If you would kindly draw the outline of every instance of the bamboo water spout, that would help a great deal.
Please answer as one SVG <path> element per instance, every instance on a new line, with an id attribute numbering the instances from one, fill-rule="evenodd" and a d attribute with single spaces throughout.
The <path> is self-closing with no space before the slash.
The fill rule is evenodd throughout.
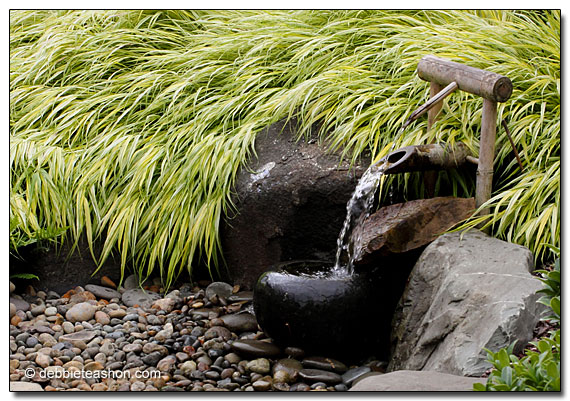
<path id="1" fill-rule="evenodd" d="M 409 172 L 450 169 L 463 167 L 468 163 L 478 162 L 471 155 L 470 151 L 464 143 L 457 143 L 453 145 L 438 144 L 418 145 L 403 147 L 392 152 L 380 161 L 383 162 L 387 161 L 388 164 L 384 171 L 384 174 L 393 174 Z"/>

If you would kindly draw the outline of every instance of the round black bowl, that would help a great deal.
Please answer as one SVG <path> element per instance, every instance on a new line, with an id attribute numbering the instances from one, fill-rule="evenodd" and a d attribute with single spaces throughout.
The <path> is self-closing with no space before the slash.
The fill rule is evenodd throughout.
<path id="1" fill-rule="evenodd" d="M 267 335 L 283 346 L 298 346 L 307 352 L 322 353 L 332 356 L 342 356 L 350 359 L 369 355 L 383 356 L 387 354 L 393 306 L 387 297 L 390 283 L 383 280 L 378 270 L 355 273 L 349 276 L 338 276 L 330 275 L 331 265 L 318 261 L 299 261 L 281 264 L 273 267 L 260 276 L 254 288 L 254 308 L 258 323 Z"/>

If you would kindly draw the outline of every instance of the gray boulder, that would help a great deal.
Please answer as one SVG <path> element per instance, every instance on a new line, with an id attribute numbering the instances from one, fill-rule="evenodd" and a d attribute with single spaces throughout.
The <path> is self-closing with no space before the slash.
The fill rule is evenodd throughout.
<path id="1" fill-rule="evenodd" d="M 486 383 L 486 379 L 482 378 L 472 378 L 430 371 L 416 371 L 402 370 L 380 375 L 376 375 L 362 379 L 351 388 L 350 391 L 473 391 L 473 383 Z"/>
<path id="2" fill-rule="evenodd" d="M 407 286 L 395 311 L 392 333 L 392 356 L 388 370 L 431 370 L 465 376 L 481 376 L 489 367 L 483 347 L 495 351 L 518 340 L 515 352 L 521 350 L 532 337 L 532 332 L 544 309 L 537 301 L 539 297 L 536 293 L 543 285 L 529 273 L 533 270 L 533 254 L 523 247 L 492 238 L 477 230 L 471 230 L 464 233 L 451 233 L 442 236 L 427 247 L 414 267 Z"/>
<path id="3" fill-rule="evenodd" d="M 235 206 L 234 212 L 229 214 L 221 227 L 220 236 L 230 282 L 238 284 L 244 289 L 251 289 L 260 274 L 274 264 L 294 259 L 315 259 L 334 260 L 337 238 L 346 214 L 346 205 L 360 177 L 371 162 L 365 158 L 351 167 L 348 160 L 341 162 L 340 155 L 327 152 L 327 144 L 321 144 L 313 137 L 297 140 L 296 124 L 280 122 L 272 125 L 258 135 L 255 142 L 255 156 L 237 174 L 233 199 Z"/>

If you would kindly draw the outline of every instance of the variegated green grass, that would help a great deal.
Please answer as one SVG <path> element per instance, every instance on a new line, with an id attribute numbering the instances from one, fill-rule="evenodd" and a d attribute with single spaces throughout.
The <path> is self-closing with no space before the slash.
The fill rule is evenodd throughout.
<path id="1" fill-rule="evenodd" d="M 256 134 L 270 124 L 285 118 L 297 118 L 301 136 L 316 128 L 321 140 L 353 162 L 364 151 L 370 151 L 376 160 L 386 154 L 394 142 L 399 146 L 437 141 L 446 142 L 463 141 L 477 154 L 482 99 L 458 91 L 445 101 L 443 112 L 432 130 L 427 133 L 424 119 L 413 124 L 399 138 L 394 137 L 408 114 L 429 97 L 428 85 L 414 73 L 418 61 L 428 53 L 509 76 L 515 85 L 512 98 L 499 106 L 499 118 L 506 119 L 526 169 L 520 174 L 504 132 L 499 131 L 495 161 L 496 183 L 491 201 L 493 234 L 527 246 L 541 259 L 550 245 L 560 246 L 560 13 L 543 11 L 508 12 L 504 11 L 299 11 L 13 11 L 10 26 L 10 82 L 11 174 L 10 223 L 12 248 L 63 230 L 65 240 L 76 241 L 84 234 L 90 243 L 103 240 L 103 252 L 92 256 L 101 263 L 115 252 L 123 269 L 130 266 L 144 278 L 157 268 L 167 286 L 182 272 L 202 263 L 211 269 L 220 266 L 219 224 L 232 206 L 231 188 L 237 172 L 252 154 Z M 410 198 L 418 196 L 421 186 L 417 174 L 391 178 L 391 183 Z M 473 194 L 473 179 L 453 171 L 446 175 L 458 196 Z"/>

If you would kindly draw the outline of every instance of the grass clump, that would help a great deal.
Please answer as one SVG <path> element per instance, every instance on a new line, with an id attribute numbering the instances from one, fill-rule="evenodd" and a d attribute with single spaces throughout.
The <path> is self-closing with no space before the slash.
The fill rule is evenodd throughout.
<path id="1" fill-rule="evenodd" d="M 221 265 L 218 232 L 221 220 L 231 206 L 231 187 L 238 170 L 252 153 L 256 134 L 272 123 L 285 118 L 298 118 L 301 136 L 318 125 L 319 137 L 352 161 L 368 149 L 376 159 L 384 155 L 395 141 L 397 146 L 423 143 L 464 141 L 476 153 L 480 128 L 481 99 L 461 92 L 450 96 L 434 129 L 427 133 L 425 121 L 414 124 L 400 138 L 393 138 L 408 114 L 429 97 L 428 85 L 414 73 L 418 60 L 428 53 L 509 76 L 515 85 L 511 100 L 499 106 L 499 118 L 506 118 L 526 168 L 519 173 L 503 131 L 497 138 L 495 194 L 490 202 L 494 235 L 527 246 L 541 258 L 549 245 L 560 245 L 560 12 L 554 11 L 266 11 L 12 11 L 10 18 L 10 159 L 11 177 L 10 220 L 12 248 L 42 233 L 64 231 L 63 240 L 76 241 L 84 234 L 90 244 L 101 239 L 104 250 L 92 256 L 101 263 L 116 251 L 123 267 L 131 266 L 144 278 L 158 268 L 167 286 L 182 271 L 202 262 L 211 269 Z M 473 193 L 472 181 L 454 174 L 449 179 L 459 196 Z M 416 196 L 416 178 L 407 174 L 392 182 L 411 196 Z"/>

